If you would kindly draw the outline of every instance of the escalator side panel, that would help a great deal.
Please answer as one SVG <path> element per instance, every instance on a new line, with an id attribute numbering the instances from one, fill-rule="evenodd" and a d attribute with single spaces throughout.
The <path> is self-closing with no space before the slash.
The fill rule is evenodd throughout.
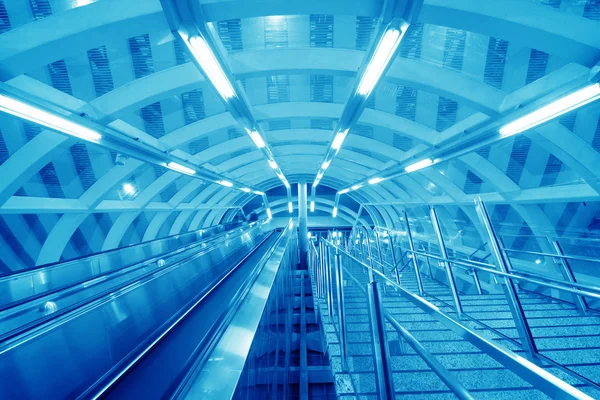
<path id="1" fill-rule="evenodd" d="M 70 283 L 82 281 L 87 279 L 165 254 L 187 245 L 210 238 L 239 225 L 224 224 L 215 226 L 207 229 L 169 237 L 96 254 L 78 259 L 42 266 L 37 266 L 31 269 L 18 271 L 0 277 L 0 307 L 40 293 L 50 291 Z"/>
<path id="2" fill-rule="evenodd" d="M 136 398 L 150 399 L 163 397 L 168 391 L 176 377 L 183 373 L 182 368 L 192 362 L 189 358 L 200 345 L 208 340 L 212 328 L 229 308 L 233 297 L 246 280 L 262 256 L 270 249 L 277 239 L 277 235 L 273 235 L 252 254 L 225 280 L 210 293 L 194 311 L 187 316 L 173 332 L 166 336 L 162 343 L 145 356 L 105 397 L 113 399 Z"/>
<path id="3" fill-rule="evenodd" d="M 50 398 L 55 399 L 76 397 L 114 366 L 138 344 L 147 338 L 163 324 L 190 299 L 190 294 L 196 294 L 206 290 L 208 284 L 241 259 L 254 247 L 255 240 L 245 234 L 231 244 L 232 252 L 224 246 L 208 256 L 183 265 L 158 272 L 144 280 L 128 286 L 94 303 L 90 308 L 62 317 L 52 325 L 4 344 L 0 349 L 0 398 Z"/>

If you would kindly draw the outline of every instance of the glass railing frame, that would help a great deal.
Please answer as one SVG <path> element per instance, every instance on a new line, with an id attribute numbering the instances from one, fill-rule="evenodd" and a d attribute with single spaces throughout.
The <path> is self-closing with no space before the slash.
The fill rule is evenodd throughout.
<path id="1" fill-rule="evenodd" d="M 338 297 L 338 320 L 342 367 L 347 371 L 346 354 L 344 350 L 347 345 L 346 341 L 344 317 L 343 277 L 346 273 L 348 278 L 353 280 L 367 297 L 369 304 L 369 317 L 375 354 L 374 353 L 378 399 L 395 399 L 388 344 L 385 328 L 385 321 L 389 322 L 399 334 L 431 368 L 458 398 L 467 400 L 474 399 L 463 385 L 429 352 L 424 348 L 412 334 L 402 327 L 389 312 L 383 309 L 379 286 L 373 277 L 374 268 L 365 264 L 343 249 L 328 241 L 322 239 L 319 244 L 319 249 L 334 249 L 335 253 L 336 284 Z M 320 255 L 326 250 L 318 250 L 313 243 L 310 249 L 309 265 L 316 287 L 327 288 L 327 284 L 323 281 L 328 275 L 325 270 L 333 268 L 327 262 L 323 263 Z M 362 285 L 343 265 L 341 255 L 348 256 L 369 270 L 370 282 L 365 290 Z M 319 292 L 321 296 L 332 297 L 328 289 Z M 378 274 L 385 277 L 384 273 L 377 271 Z"/>
<path id="2" fill-rule="evenodd" d="M 370 273 L 380 276 L 387 284 L 392 286 L 402 295 L 431 315 L 435 316 L 438 320 L 505 366 L 540 390 L 554 398 L 577 399 L 592 399 L 590 397 L 562 380 L 544 370 L 531 361 L 499 346 L 479 335 L 453 318 L 447 315 L 425 299 L 408 291 L 380 272 L 366 264 L 350 254 L 339 248 L 334 244 L 328 243 L 328 247 L 334 247 L 339 252 L 344 253 L 360 264 Z"/>

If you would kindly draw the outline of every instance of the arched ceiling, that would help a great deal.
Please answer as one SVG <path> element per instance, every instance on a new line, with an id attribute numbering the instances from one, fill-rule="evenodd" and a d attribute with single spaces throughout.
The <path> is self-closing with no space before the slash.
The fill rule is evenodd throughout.
<path id="1" fill-rule="evenodd" d="M 518 108 L 587 78 L 600 59 L 600 2 L 593 0 L 425 0 L 416 21 L 409 26 L 398 53 L 317 189 L 317 213 L 331 214 L 337 191 L 456 142 L 473 130 L 510 115 Z M 275 214 L 288 215 L 281 182 L 218 95 L 171 32 L 159 0 L 0 0 L 0 80 L 43 104 L 52 104 L 130 137 L 151 148 L 177 155 L 194 165 L 265 192 Z M 259 197 L 189 177 L 131 157 L 117 160 L 115 152 L 40 127 L 6 114 L 0 114 L 0 269 L 40 264 L 207 226 L 235 216 L 237 210 L 265 212 Z M 382 11 L 383 0 L 235 0 L 195 1 L 216 37 L 215 41 L 289 183 L 314 180 L 332 139 L 334 124 L 341 116 Z M 600 202 L 600 105 L 592 104 L 548 124 L 423 170 L 351 192 L 340 199 L 340 218 L 369 225 L 393 226 L 399 222 L 402 208 L 436 204 L 462 207 L 461 218 L 474 218 L 468 209 L 475 195 L 496 203 L 510 203 L 510 213 L 498 206 L 498 220 L 543 234 L 588 229 L 595 221 Z"/>

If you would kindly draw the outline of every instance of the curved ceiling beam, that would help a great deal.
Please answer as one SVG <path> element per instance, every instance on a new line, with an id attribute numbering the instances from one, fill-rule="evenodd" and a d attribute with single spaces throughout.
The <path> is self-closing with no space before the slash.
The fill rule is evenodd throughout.
<path id="1" fill-rule="evenodd" d="M 298 74 L 319 73 L 354 77 L 364 57 L 364 51 L 330 48 L 299 48 L 295 49 L 261 50 L 247 51 L 231 54 L 229 58 L 233 70 L 237 78 L 248 78 L 260 76 L 283 74 Z M 499 110 L 506 93 L 489 85 L 471 78 L 465 73 L 433 64 L 405 58 L 396 58 L 387 73 L 382 77 L 382 81 L 408 86 L 449 98 L 483 113 L 494 116 Z"/>
<path id="2" fill-rule="evenodd" d="M 0 80 L 7 80 L 22 73 L 114 40 L 135 36 L 149 32 L 164 31 L 166 36 L 171 36 L 159 1 L 133 0 L 125 2 L 118 0 L 104 0 L 56 14 L 4 33 L 0 39 L 0 48 L 9 49 L 0 56 Z M 449 3 L 443 0 L 426 0 L 422 8 L 419 21 L 467 30 L 506 40 L 544 51 L 587 66 L 593 66 L 600 56 L 600 38 L 588 33 L 597 30 L 597 22 L 558 11 L 544 5 L 514 0 L 500 2 L 493 0 L 459 0 Z M 375 16 L 379 16 L 380 4 L 373 2 L 347 1 L 323 2 L 314 0 L 304 1 L 293 0 L 282 3 L 277 0 L 265 0 L 251 10 L 239 4 L 232 8 L 230 2 L 215 2 L 203 5 L 204 17 L 217 15 L 226 19 L 244 18 L 249 15 L 256 16 L 273 15 L 275 9 L 289 10 L 279 16 L 297 12 L 306 15 L 323 8 L 338 10 L 334 14 L 365 16 L 378 10 Z M 216 12 L 213 8 L 219 8 L 224 12 Z M 514 10 L 507 14 L 506 9 Z M 537 18 L 528 18 L 531 14 Z M 35 59 L 35 65 L 30 64 Z"/>
<path id="3" fill-rule="evenodd" d="M 504 173 L 487 159 L 474 152 L 461 157 L 459 160 L 472 169 L 477 171 L 477 173 L 491 185 L 510 203 L 510 193 L 519 191 L 520 187 L 515 183 Z M 541 236 L 548 232 L 555 232 L 553 227 L 538 205 L 528 205 L 512 204 L 512 208 L 519 214 L 536 235 Z M 546 251 L 553 251 L 549 247 L 549 243 L 541 238 L 537 238 L 538 244 Z M 479 218 L 474 218 L 473 222 L 477 224 Z"/>
<path id="4" fill-rule="evenodd" d="M 0 55 L 0 80 L 4 81 L 55 61 L 113 42 L 155 31 L 164 31 L 166 35 L 170 33 L 159 1 L 137 0 L 103 0 L 79 7 L 35 21 L 0 35 L 0 48 L 4 49 Z"/>
<path id="5" fill-rule="evenodd" d="M 75 231 L 88 215 L 83 213 L 81 214 L 64 214 L 52 229 L 43 245 L 35 265 L 40 265 L 52 262 L 58 261 L 70 239 Z M 134 159 L 128 159 L 123 166 L 115 167 L 107 172 L 99 179 L 80 197 L 80 201 L 89 207 L 93 207 L 101 201 L 109 191 L 140 168 L 144 163 Z"/>
<path id="6" fill-rule="evenodd" d="M 341 160 L 329 167 L 335 172 L 336 180 L 336 185 L 326 185 L 340 190 L 345 187 L 357 176 L 366 176 L 371 173 L 373 173 L 373 169 L 366 168 L 360 163 L 352 163 Z M 296 155 L 286 156 L 279 155 L 280 159 L 285 162 L 285 167 L 286 171 L 290 176 L 290 181 L 293 182 L 292 176 L 306 174 L 305 163 L 318 163 L 320 158 L 316 156 L 308 159 L 304 152 Z M 238 179 L 251 183 L 252 186 L 263 187 L 265 181 L 264 177 L 264 173 L 260 170 L 261 166 L 260 161 L 256 161 L 255 163 L 245 164 L 243 168 L 239 168 L 231 173 Z M 388 198 L 400 198 L 404 200 L 409 200 L 413 197 L 393 182 L 384 182 L 385 188 L 394 188 Z M 364 188 L 363 191 L 369 192 L 383 190 L 381 184 Z M 221 170 L 225 169 L 222 165 L 216 166 Z M 236 174 L 237 171 L 241 171 L 241 175 Z M 347 194 L 349 195 L 354 194 L 354 192 Z M 231 160 L 235 162 L 235 158 Z"/>
<path id="7" fill-rule="evenodd" d="M 425 0 L 419 16 L 419 22 L 451 27 L 479 33 L 487 36 L 499 38 L 557 55 L 588 66 L 593 66 L 600 56 L 600 43 L 597 37 L 590 35 L 597 27 L 596 22 L 556 10 L 543 4 L 518 0 L 456 0 L 451 2 L 444 0 Z M 215 1 L 202 5 L 203 16 L 209 21 L 216 21 L 276 15 L 299 15 L 318 14 L 349 15 L 379 17 L 381 8 L 377 1 L 364 1 L 357 4 L 358 0 L 347 1 L 337 0 L 323 2 L 316 0 L 288 0 L 283 4 L 278 0 L 264 0 L 254 6 L 231 6 L 229 1 Z M 325 9 L 329 12 L 319 12 Z"/>
<path id="8" fill-rule="evenodd" d="M 450 2 L 443 0 L 426 0 L 422 8 L 419 21 L 466 30 L 524 45 L 590 67 L 594 65 L 600 57 L 600 35 L 590 35 L 590 32 L 598 31 L 598 22 L 560 11 L 540 3 L 517 0 L 454 0 Z"/>
<path id="9" fill-rule="evenodd" d="M 231 19 L 259 17 L 277 15 L 293 15 L 326 14 L 377 17 L 381 16 L 381 2 L 372 0 L 330 0 L 326 1 L 318 0 L 287 0 L 284 2 L 277 0 L 263 0 L 251 3 L 240 1 L 233 8 L 230 1 L 215 1 L 204 3 L 201 7 L 203 15 L 206 21 L 214 22 Z"/>
<path id="10" fill-rule="evenodd" d="M 330 142 L 331 136 L 328 131 L 320 129 L 289 129 L 291 130 L 268 131 L 266 135 L 269 142 L 273 147 L 279 150 L 283 147 L 282 143 L 298 142 L 297 145 L 302 146 L 308 145 L 315 147 L 315 150 L 322 152 L 325 146 Z M 342 148 L 343 150 L 350 147 L 362 149 L 367 149 L 370 153 L 379 155 L 394 160 L 400 160 L 405 158 L 405 152 L 389 144 L 367 137 L 356 135 L 350 135 Z M 221 156 L 239 151 L 247 148 L 251 151 L 256 151 L 252 142 L 245 136 L 222 142 L 194 155 L 198 158 L 209 162 L 213 159 Z"/>
<path id="11" fill-rule="evenodd" d="M 600 154 L 581 137 L 564 126 L 557 121 L 536 128 L 527 136 L 547 150 L 561 160 L 567 166 L 572 169 L 592 187 L 596 192 L 600 194 L 600 159 Z M 598 117 L 596 114 L 592 121 L 587 121 L 586 126 L 593 129 L 598 125 Z"/>
<path id="12" fill-rule="evenodd" d="M 374 187 L 368 188 L 367 193 L 357 194 L 359 193 L 353 193 L 351 197 L 358 203 L 367 202 L 376 202 L 388 198 L 395 198 L 407 196 L 404 192 L 400 193 L 400 189 L 394 187 L 392 191 L 387 191 L 380 185 Z M 230 204 L 234 204 L 243 207 L 250 199 L 241 194 L 236 192 L 232 192 Z M 380 211 L 385 208 L 385 206 L 381 207 L 377 206 L 376 209 L 386 223 L 389 224 L 391 220 L 395 219 L 396 212 L 394 211 L 390 213 L 390 210 Z M 281 185 L 279 181 L 271 180 L 267 180 L 262 183 L 265 192 L 266 191 Z M 338 184 L 331 184 L 331 179 L 323 181 L 323 186 L 327 186 L 333 188 L 341 186 Z M 222 186 L 215 189 L 214 196 L 219 192 L 224 193 Z M 270 185 L 264 186 L 267 181 Z M 215 187 L 219 185 L 211 185 Z M 386 195 L 381 195 L 382 192 Z M 370 215 L 375 220 L 377 219 Z"/>
<path id="13" fill-rule="evenodd" d="M 322 211 L 329 214 L 331 213 L 334 205 L 334 202 L 324 199 L 320 199 L 315 206 L 315 210 Z M 338 217 L 343 214 L 350 217 L 345 219 L 348 220 L 352 225 L 356 220 L 358 216 L 357 212 L 356 212 L 349 208 L 344 206 L 340 206 L 338 210 Z M 284 213 L 284 214 L 288 212 L 286 204 L 281 204 L 276 210 L 277 214 L 278 212 Z M 370 226 L 368 222 L 362 218 L 359 218 L 359 222 L 364 226 L 370 228 Z M 256 211 L 265 212 L 263 208 Z M 275 215 L 275 213 L 272 214 Z"/>
<path id="14" fill-rule="evenodd" d="M 253 109 L 258 120 L 302 118 L 329 118 L 338 119 L 344 106 L 340 104 L 309 102 L 291 102 L 265 105 L 254 105 Z M 385 128 L 429 145 L 435 144 L 438 132 L 419 123 L 380 110 L 366 109 L 357 123 Z M 237 124 L 228 112 L 203 119 L 173 131 L 160 138 L 168 149 L 181 147 L 196 139 L 206 136 L 218 130 L 235 127 Z"/>
<path id="15" fill-rule="evenodd" d="M 238 79 L 281 74 L 307 74 L 316 72 L 335 75 L 354 76 L 364 56 L 364 51 L 341 49 L 302 48 L 298 49 L 258 50 L 234 53 L 229 56 L 232 71 Z M 474 79 L 459 71 L 409 59 L 398 57 L 382 80 L 395 84 L 409 86 L 452 99 L 487 115 L 497 115 L 507 93 Z M 188 63 L 165 69 L 122 86 L 104 95 L 92 102 L 98 104 L 98 114 L 109 120 L 118 118 L 115 114 L 124 108 L 128 108 L 136 110 L 161 99 L 161 93 L 166 93 L 165 98 L 170 94 L 185 91 L 205 81 L 196 68 Z"/>

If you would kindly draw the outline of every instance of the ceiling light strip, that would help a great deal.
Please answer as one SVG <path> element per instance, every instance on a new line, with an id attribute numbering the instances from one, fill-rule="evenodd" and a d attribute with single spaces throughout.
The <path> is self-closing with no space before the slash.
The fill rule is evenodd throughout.
<path id="1" fill-rule="evenodd" d="M 487 139 L 483 139 L 481 144 L 475 144 L 446 155 L 436 159 L 427 158 L 404 167 L 400 172 L 392 172 L 382 178 L 378 177 L 368 180 L 368 184 L 373 184 L 378 183 L 382 180 L 389 180 L 406 174 L 411 173 L 474 151 L 482 146 L 513 135 L 524 132 L 535 127 L 555 119 L 560 116 L 584 106 L 600 99 L 600 83 L 596 82 L 575 90 L 569 94 L 562 96 L 555 100 L 509 122 L 503 125 L 499 128 L 484 128 L 482 134 L 486 134 L 486 130 L 493 135 Z M 352 186 L 352 190 L 359 190 L 363 185 L 359 183 Z M 392 171 L 396 170 L 399 167 L 395 167 Z M 494 131 L 497 136 L 494 139 Z M 456 142 L 452 145 L 456 146 Z"/>

